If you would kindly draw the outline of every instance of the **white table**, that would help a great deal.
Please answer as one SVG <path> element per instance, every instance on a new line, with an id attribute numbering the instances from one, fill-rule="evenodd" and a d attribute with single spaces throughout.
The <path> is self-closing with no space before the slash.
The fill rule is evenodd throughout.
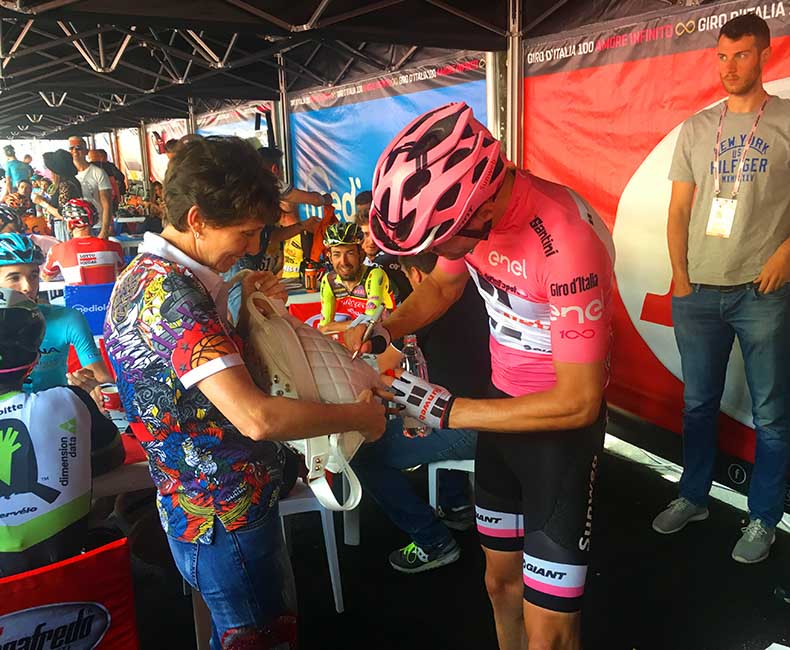
<path id="1" fill-rule="evenodd" d="M 143 243 L 143 237 L 125 237 L 123 238 L 117 237 L 113 239 L 121 245 L 125 256 L 136 255 L 138 247 Z"/>
<path id="2" fill-rule="evenodd" d="M 131 216 L 129 217 L 116 217 L 115 220 L 118 223 L 143 223 L 147 217 L 139 216 Z"/>

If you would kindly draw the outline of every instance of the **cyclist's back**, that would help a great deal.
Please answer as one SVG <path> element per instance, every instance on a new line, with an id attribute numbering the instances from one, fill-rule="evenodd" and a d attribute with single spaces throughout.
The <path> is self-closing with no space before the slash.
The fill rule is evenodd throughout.
<path id="1" fill-rule="evenodd" d="M 76 237 L 64 242 L 57 244 L 50 249 L 44 268 L 45 275 L 50 276 L 57 274 L 58 270 L 62 273 L 65 283 L 69 285 L 85 285 L 113 283 L 124 264 L 123 251 L 120 243 L 90 236 L 92 237 Z"/>

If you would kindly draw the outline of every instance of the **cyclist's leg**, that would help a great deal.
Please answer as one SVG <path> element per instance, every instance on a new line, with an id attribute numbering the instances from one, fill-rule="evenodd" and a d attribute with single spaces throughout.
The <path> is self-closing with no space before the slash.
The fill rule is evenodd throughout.
<path id="1" fill-rule="evenodd" d="M 571 431 L 555 431 L 530 436 L 524 452 L 529 454 L 529 469 L 521 475 L 525 500 L 529 505 L 529 516 L 526 520 L 523 563 L 524 599 L 524 619 L 529 648 L 549 648 L 553 650 L 577 650 L 581 648 L 580 625 L 581 603 L 586 579 L 593 511 L 594 488 L 598 457 L 602 449 L 605 419 L 603 415 L 589 427 Z"/>
<path id="2" fill-rule="evenodd" d="M 521 567 L 523 548 L 523 513 L 521 505 L 521 488 L 518 479 L 510 470 L 498 448 L 499 434 L 479 433 L 475 463 L 475 495 L 477 527 L 486 560 L 485 585 L 493 608 L 498 641 L 500 650 L 521 650 L 526 647 L 522 607 L 523 597 L 523 585 L 521 577 Z"/>

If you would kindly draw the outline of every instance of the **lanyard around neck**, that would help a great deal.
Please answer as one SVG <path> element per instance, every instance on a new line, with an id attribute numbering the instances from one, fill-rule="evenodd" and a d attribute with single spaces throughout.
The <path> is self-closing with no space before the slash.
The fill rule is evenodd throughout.
<path id="1" fill-rule="evenodd" d="M 735 199 L 739 191 L 742 179 L 743 170 L 748 152 L 755 135 L 759 123 L 762 117 L 769 98 L 767 96 L 758 112 L 751 129 L 744 143 L 737 169 L 735 181 L 733 186 L 731 198 Z M 720 196 L 721 186 L 719 165 L 720 153 L 720 149 L 724 118 L 728 110 L 726 100 L 722 106 L 717 131 L 714 152 L 714 186 L 715 196 Z"/>

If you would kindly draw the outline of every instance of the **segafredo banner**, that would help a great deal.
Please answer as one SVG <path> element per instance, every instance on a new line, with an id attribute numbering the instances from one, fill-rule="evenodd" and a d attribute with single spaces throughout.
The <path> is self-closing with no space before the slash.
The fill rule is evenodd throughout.
<path id="1" fill-rule="evenodd" d="M 682 122 L 699 111 L 720 102 L 726 95 L 719 78 L 716 45 L 719 29 L 731 18 L 750 11 L 762 16 L 771 28 L 773 53 L 764 74 L 767 92 L 790 98 L 790 2 L 751 2 L 747 0 L 713 4 L 696 9 L 646 16 L 644 20 L 601 24 L 585 30 L 528 41 L 525 56 L 525 137 L 528 168 L 536 174 L 573 186 L 591 202 L 613 231 L 617 252 L 617 288 L 612 382 L 608 394 L 610 402 L 666 428 L 679 431 L 683 404 L 680 361 L 671 322 L 671 271 L 666 240 L 667 211 L 670 197 L 669 167 Z M 737 345 L 730 362 L 722 406 L 721 448 L 728 453 L 751 461 L 754 451 L 751 410 L 741 353 Z M 740 145 L 726 155 L 741 157 Z"/>
<path id="2" fill-rule="evenodd" d="M 291 128 L 294 156 L 294 186 L 304 189 L 332 193 L 337 216 L 346 220 L 353 215 L 356 195 L 361 191 L 370 190 L 374 168 L 380 154 L 393 137 L 407 124 L 423 112 L 449 102 L 464 101 L 472 107 L 477 118 L 485 124 L 486 116 L 485 57 L 479 52 L 432 65 L 386 75 L 357 84 L 351 84 L 296 97 L 291 100 Z M 317 208 L 302 205 L 302 216 L 317 216 Z"/>
<path id="3" fill-rule="evenodd" d="M 72 650 L 137 650 L 139 646 L 137 634 L 128 540 L 123 539 L 66 560 L 23 573 L 0 579 L 0 649 L 48 650 L 57 648 Z"/>

